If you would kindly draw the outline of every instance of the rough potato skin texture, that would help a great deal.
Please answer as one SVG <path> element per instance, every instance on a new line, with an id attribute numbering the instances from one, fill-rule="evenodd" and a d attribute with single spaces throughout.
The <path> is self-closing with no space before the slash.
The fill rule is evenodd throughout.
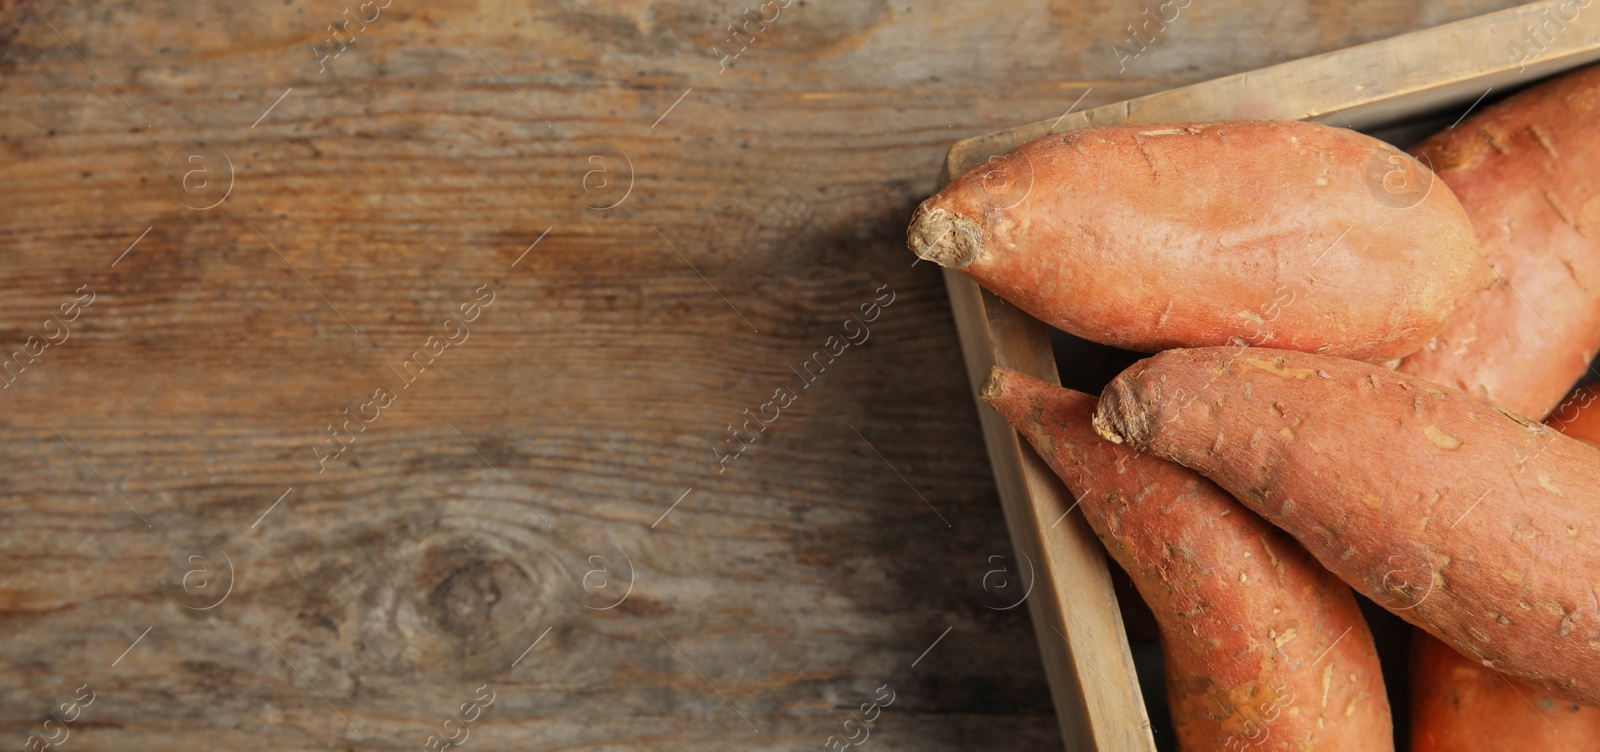
<path id="1" fill-rule="evenodd" d="M 1593 752 L 1600 749 L 1600 708 L 1580 705 L 1508 679 L 1467 658 L 1421 630 L 1415 630 L 1410 650 L 1411 674 L 1411 752 Z M 1592 409 L 1594 393 L 1582 387 L 1567 399 L 1546 424 L 1593 445 L 1600 439 L 1600 409 Z"/>
<path id="2" fill-rule="evenodd" d="M 982 396 L 1034 446 L 1079 499 L 1078 507 L 1113 557 L 1124 567 L 1157 619 L 1161 631 L 1169 701 L 1181 750 L 1379 751 L 1393 749 L 1390 712 L 1372 639 L 1349 588 L 1322 568 L 1299 544 L 1249 511 L 1216 485 L 1186 468 L 1106 442 L 1090 426 L 1097 399 L 1004 369 L 995 369 Z"/>
<path id="3" fill-rule="evenodd" d="M 1469 295 L 1493 283 L 1493 272 L 1478 253 L 1470 222 L 1455 198 L 1420 163 L 1387 144 L 1350 130 L 1288 120 L 1088 128 L 1038 139 L 964 174 L 919 207 L 908 231 L 908 246 L 921 257 L 955 268 L 1046 323 L 1089 340 L 1137 351 L 1244 343 L 1337 355 L 1376 362 L 1408 355 L 1435 336 Z M 1395 205 L 1384 181 L 1433 186 Z"/>
<path id="4" fill-rule="evenodd" d="M 1584 706 L 1525 685 L 1513 686 L 1511 681 L 1465 657 L 1438 640 L 1417 629 L 1414 633 L 1410 651 L 1412 690 L 1410 752 L 1592 752 L 1600 748 L 1600 708 Z"/>
<path id="5" fill-rule="evenodd" d="M 1591 66 L 1513 96 L 1424 141 L 1413 150 L 1456 195 L 1472 220 L 1483 254 L 1501 275 L 1494 286 L 1474 295 L 1440 335 L 1403 361 L 1399 370 L 1493 400 L 1519 414 L 1541 420 L 1580 378 L 1600 347 L 1600 136 L 1594 125 L 1600 118 L 1600 67 Z"/>
<path id="6" fill-rule="evenodd" d="M 1094 422 L 1101 435 L 1196 469 L 1300 541 L 1328 569 L 1384 607 L 1510 677 L 1583 704 L 1600 702 L 1600 450 L 1457 390 L 1359 361 L 1289 351 L 1231 347 L 1168 351 L 1138 362 L 1108 384 Z"/>

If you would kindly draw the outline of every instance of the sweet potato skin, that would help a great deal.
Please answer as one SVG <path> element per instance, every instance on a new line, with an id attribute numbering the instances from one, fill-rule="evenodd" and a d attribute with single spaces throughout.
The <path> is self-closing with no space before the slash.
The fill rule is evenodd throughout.
<path id="1" fill-rule="evenodd" d="M 1574 390 L 1546 419 L 1546 423 L 1564 434 L 1590 444 L 1600 446 L 1600 406 L 1596 406 L 1596 402 L 1600 402 L 1600 396 L 1593 386 L 1583 386 Z"/>
<path id="2" fill-rule="evenodd" d="M 1413 150 L 1455 194 L 1471 218 L 1484 256 L 1501 274 L 1495 285 L 1472 296 L 1443 332 L 1402 362 L 1400 370 L 1496 401 L 1508 409 L 1536 420 L 1543 418 L 1582 375 L 1600 347 L 1600 135 L 1593 126 L 1600 118 L 1600 66 L 1590 66 L 1517 94 L 1424 141 Z"/>
<path id="3" fill-rule="evenodd" d="M 1096 398 L 997 368 L 982 392 L 984 400 L 1007 418 L 1046 460 L 1079 499 L 1078 507 L 1113 557 L 1124 567 L 1157 619 L 1162 636 L 1169 700 L 1181 750 L 1364 750 L 1393 750 L 1390 710 L 1370 632 L 1348 587 L 1328 573 L 1296 542 L 1249 511 L 1212 482 L 1180 466 L 1112 444 L 1096 435 L 1091 425 Z"/>
<path id="4" fill-rule="evenodd" d="M 1111 381 L 1097 410 L 1096 427 L 1102 435 L 1196 469 L 1300 541 L 1328 569 L 1384 607 L 1508 676 L 1585 705 L 1600 702 L 1600 497 L 1600 451 L 1465 393 L 1370 364 L 1297 352 L 1251 348 L 1172 350 L 1139 362 Z"/>
<path id="5" fill-rule="evenodd" d="M 1410 752 L 1592 752 L 1600 748 L 1600 708 L 1577 704 L 1513 681 L 1469 659 L 1419 629 L 1414 631 L 1410 650 L 1411 678 Z M 1591 409 L 1594 393 L 1582 387 L 1566 400 L 1546 424 L 1592 445 L 1600 435 L 1600 409 Z"/>
<path id="6" fill-rule="evenodd" d="M 1410 752 L 1592 752 L 1600 747 L 1600 708 L 1584 706 L 1525 685 L 1514 686 L 1511 680 L 1471 660 L 1421 630 L 1415 630 L 1410 650 L 1412 690 Z"/>
<path id="7" fill-rule="evenodd" d="M 1235 342 L 1332 354 L 1377 362 L 1409 354 L 1434 337 L 1467 296 L 1493 282 L 1493 273 L 1478 253 L 1470 222 L 1453 196 L 1420 163 L 1389 145 L 1353 131 L 1302 122 L 1242 121 L 1233 122 L 1089 128 L 1041 138 L 962 175 L 919 207 L 908 232 L 908 245 L 920 256 L 957 269 L 1046 323 L 1092 341 L 1143 352 Z M 1416 186 L 1415 195 L 1385 193 L 1395 182 Z"/>

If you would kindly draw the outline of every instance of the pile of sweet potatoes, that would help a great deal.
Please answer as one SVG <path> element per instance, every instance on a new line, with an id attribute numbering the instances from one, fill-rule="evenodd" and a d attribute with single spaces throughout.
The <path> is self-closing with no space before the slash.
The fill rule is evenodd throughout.
<path id="1" fill-rule="evenodd" d="M 958 178 L 917 208 L 907 240 L 917 256 L 955 269 L 1050 325 L 1091 341 L 1151 354 L 1114 378 L 1098 399 L 998 368 L 980 388 L 980 399 L 1008 419 L 1066 483 L 1107 552 L 1126 570 L 1159 622 L 1172 718 L 1183 750 L 1394 750 L 1389 698 L 1372 638 L 1351 589 L 1416 626 L 1410 678 L 1410 750 L 1446 752 L 1600 749 L 1600 647 L 1600 448 L 1600 409 L 1587 389 L 1569 394 L 1600 348 L 1600 66 L 1520 91 L 1404 152 L 1360 133 L 1303 122 L 1225 122 L 1089 128 L 1039 139 Z M 1033 181 L 1023 196 L 990 190 L 993 170 L 1027 171 Z"/>

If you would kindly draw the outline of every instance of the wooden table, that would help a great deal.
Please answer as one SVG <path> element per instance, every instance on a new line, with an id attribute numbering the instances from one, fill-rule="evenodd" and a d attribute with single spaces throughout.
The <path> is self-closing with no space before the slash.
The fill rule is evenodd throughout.
<path id="1" fill-rule="evenodd" d="M 0 433 L 7 481 L 0 483 L 0 719 L 9 745 L 74 749 L 395 749 L 463 742 L 475 749 L 812 749 L 865 732 L 876 750 L 1061 748 L 1035 640 L 1006 538 L 940 276 L 903 249 L 903 223 L 932 186 L 945 148 L 964 136 L 1415 29 L 1510 5 L 1502 0 L 1421 3 L 1193 2 L 1140 48 L 1127 37 L 1146 7 L 1134 3 L 908 4 L 775 0 L 742 16 L 740 4 L 615 3 L 609 7 L 391 0 L 351 8 L 293 1 L 261 4 L 0 4 Z"/>

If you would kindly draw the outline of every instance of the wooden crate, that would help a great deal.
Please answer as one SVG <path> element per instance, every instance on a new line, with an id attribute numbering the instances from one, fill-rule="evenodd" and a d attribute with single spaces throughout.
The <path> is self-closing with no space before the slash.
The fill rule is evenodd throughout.
<path id="1" fill-rule="evenodd" d="M 1354 47 L 1100 107 L 963 140 L 949 151 L 939 184 L 1021 144 L 1052 133 L 1096 125 L 1244 119 L 1303 119 L 1357 129 L 1405 146 L 1425 134 L 1448 126 L 1488 91 L 1493 99 L 1549 76 L 1600 59 L 1600 24 L 1559 21 L 1582 12 L 1573 0 L 1558 0 L 1531 4 Z M 1067 749 L 1076 752 L 1148 752 L 1155 747 L 1103 549 L 1079 514 L 1065 516 L 1075 500 L 1044 463 L 996 413 L 980 404 L 979 412 L 1013 546 L 1036 573 L 1030 609 Z M 1048 327 L 981 288 L 959 272 L 944 272 L 971 383 L 975 389 L 996 364 L 1061 384 Z M 1068 360 L 1062 364 L 1072 370 L 1083 365 Z"/>

